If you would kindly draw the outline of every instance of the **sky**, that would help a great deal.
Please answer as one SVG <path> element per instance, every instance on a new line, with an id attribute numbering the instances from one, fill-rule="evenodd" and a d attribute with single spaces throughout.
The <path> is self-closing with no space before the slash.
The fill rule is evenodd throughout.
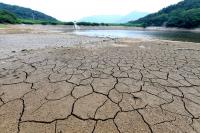
<path id="1" fill-rule="evenodd" d="M 75 21 L 87 16 L 100 15 L 125 15 L 131 12 L 136 11 L 152 13 L 157 11 L 172 4 L 175 4 L 182 0 L 0 0 L 0 2 L 6 3 L 8 4 L 17 5 L 30 8 L 44 13 L 63 21 Z"/>

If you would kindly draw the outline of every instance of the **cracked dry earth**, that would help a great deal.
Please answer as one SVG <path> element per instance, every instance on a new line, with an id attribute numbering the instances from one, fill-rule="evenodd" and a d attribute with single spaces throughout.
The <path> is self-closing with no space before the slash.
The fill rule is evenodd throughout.
<path id="1" fill-rule="evenodd" d="M 22 52 L 7 58 L 1 59 L 4 63 L 0 65 L 0 132 L 3 133 L 99 133 L 194 133 L 200 133 L 200 44 L 154 41 L 146 41 L 134 43 L 134 40 L 119 40 L 107 42 L 114 45 L 101 46 L 99 47 L 90 46 L 86 47 L 77 47 L 35 50 Z"/>

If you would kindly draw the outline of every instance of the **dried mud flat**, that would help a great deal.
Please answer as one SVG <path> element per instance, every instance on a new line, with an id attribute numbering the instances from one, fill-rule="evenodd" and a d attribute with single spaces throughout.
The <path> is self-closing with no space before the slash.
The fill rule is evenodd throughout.
<path id="1" fill-rule="evenodd" d="M 87 44 L 77 46 L 65 47 L 49 48 L 37 50 L 29 50 L 15 53 L 11 56 L 0 58 L 0 133 L 7 133 L 94 133 L 163 133 L 200 133 L 200 44 L 151 40 L 115 39 L 109 39 L 97 42 L 93 45 Z"/>

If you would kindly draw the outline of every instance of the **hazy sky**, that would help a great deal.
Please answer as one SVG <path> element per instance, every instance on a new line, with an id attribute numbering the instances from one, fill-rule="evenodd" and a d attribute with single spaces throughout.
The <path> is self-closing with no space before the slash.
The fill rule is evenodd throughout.
<path id="1" fill-rule="evenodd" d="M 86 16 L 97 15 L 124 15 L 134 11 L 150 12 L 149 13 L 155 12 L 166 6 L 177 3 L 178 2 L 182 0 L 0 0 L 0 2 L 1 2 L 9 4 L 18 5 L 31 8 L 35 10 L 37 10 L 52 16 L 60 20 L 66 21 L 77 20 L 81 18 Z"/>

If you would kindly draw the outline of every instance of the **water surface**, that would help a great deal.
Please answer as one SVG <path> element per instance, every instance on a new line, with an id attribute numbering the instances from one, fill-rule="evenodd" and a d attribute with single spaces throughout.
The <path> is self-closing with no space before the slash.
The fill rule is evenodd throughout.
<path id="1" fill-rule="evenodd" d="M 130 38 L 145 38 L 156 39 L 160 39 L 176 41 L 194 42 L 200 43 L 200 33 L 196 32 L 184 31 L 161 31 L 143 30 L 79 30 L 81 31 L 76 31 L 75 34 L 82 35 L 90 36 L 105 37 L 121 38 L 125 37 Z"/>

